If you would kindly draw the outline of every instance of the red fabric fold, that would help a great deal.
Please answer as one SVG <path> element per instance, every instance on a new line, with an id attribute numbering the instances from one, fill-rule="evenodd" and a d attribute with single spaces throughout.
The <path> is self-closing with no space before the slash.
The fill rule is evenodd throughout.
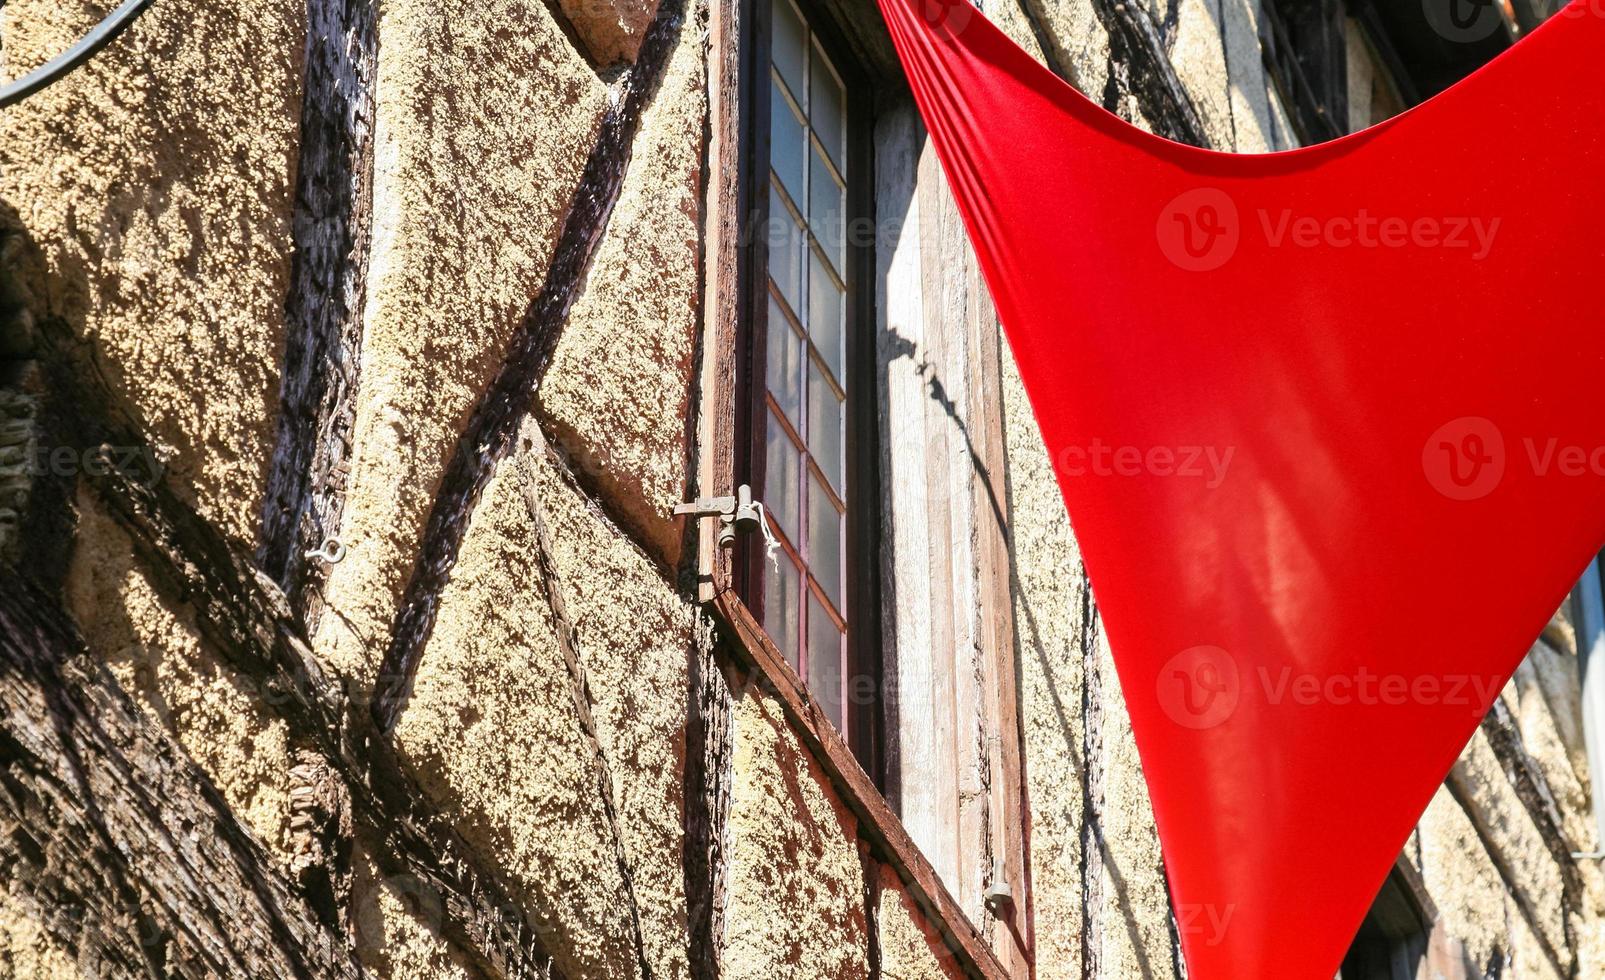
<path id="1" fill-rule="evenodd" d="M 1598 273 L 1605 208 L 1605 90 L 1597 76 L 1605 35 L 1597 4 L 1575 4 L 1472 77 L 1400 118 L 1329 144 L 1274 155 L 1230 155 L 1177 145 L 1129 126 L 1062 83 L 962 0 L 878 0 L 976 248 L 1056 471 L 1108 633 L 1150 788 L 1190 974 L 1196 980 L 1330 980 L 1397 853 L 1486 710 L 1605 537 L 1605 341 Z"/>

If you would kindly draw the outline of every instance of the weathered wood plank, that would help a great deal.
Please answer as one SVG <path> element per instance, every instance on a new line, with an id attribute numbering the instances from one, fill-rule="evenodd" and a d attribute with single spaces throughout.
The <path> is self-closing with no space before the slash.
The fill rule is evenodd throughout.
<path id="1" fill-rule="evenodd" d="M 956 650 L 955 607 L 968 607 L 964 597 L 953 595 L 952 561 L 967 559 L 968 547 L 956 555 L 948 534 L 948 468 L 939 426 L 945 422 L 927 395 L 931 334 L 943 330 L 941 281 L 940 241 L 926 239 L 940 221 L 926 209 L 940 205 L 933 193 L 921 191 L 921 179 L 939 179 L 912 102 L 883 113 L 875 129 L 878 224 L 898 234 L 894 247 L 879 249 L 877 353 L 887 431 L 880 453 L 884 545 L 880 553 L 886 603 L 883 612 L 884 682 L 891 695 L 883 705 L 888 752 L 887 789 L 903 822 L 950 888 L 960 891 L 963 849 L 959 840 L 958 743 L 954 670 Z"/>
<path id="2" fill-rule="evenodd" d="M 160 482 L 149 488 L 108 467 L 89 478 L 92 488 L 130 534 L 137 554 L 171 598 L 190 605 L 201 633 L 231 667 L 258 684 L 263 703 L 286 719 L 292 737 L 318 750 L 349 791 L 358 830 L 386 875 L 407 878 L 417 889 L 439 897 L 440 930 L 485 974 L 509 978 L 560 978 L 533 921 L 511 898 L 511 889 L 431 806 L 390 742 L 378 732 L 360 699 L 350 698 L 318 664 L 282 592 L 239 551 Z M 113 444 L 136 445 L 126 434 Z"/>
<path id="3" fill-rule="evenodd" d="M 692 980 L 719 980 L 721 975 L 728 869 L 726 836 L 733 795 L 734 757 L 732 689 L 716 655 L 716 639 L 712 619 L 700 614 L 690 652 L 690 691 L 687 732 L 685 843 L 683 861 L 688 925 L 689 963 Z"/>
<path id="4" fill-rule="evenodd" d="M 972 496 L 975 503 L 975 547 L 980 641 L 986 678 L 987 732 L 994 765 L 990 797 L 995 838 L 992 850 L 1010 894 L 1009 908 L 995 905 L 990 910 L 1009 931 L 1012 948 L 1005 957 L 1014 976 L 1028 976 L 1034 953 L 1031 931 L 1029 842 L 1026 833 L 1029 821 L 1024 765 L 1024 737 L 1019 706 L 1019 683 L 1009 541 L 1011 531 L 1005 473 L 1007 463 L 1003 409 L 1000 326 L 973 253 L 967 261 L 972 300 L 968 321 L 971 406 L 969 429 L 974 466 Z"/>
<path id="5" fill-rule="evenodd" d="M 321 979 L 365 976 L 343 936 L 327 930 L 252 834 L 238 823 L 214 785 L 168 733 L 144 718 L 105 668 L 88 655 L 72 624 L 53 598 L 15 574 L 0 576 L 0 844 L 0 877 L 57 940 L 78 956 L 88 975 Z"/>
<path id="6" fill-rule="evenodd" d="M 707 79 L 709 118 L 703 198 L 703 328 L 699 343 L 698 461 L 694 491 L 700 496 L 726 496 L 734 493 L 737 452 L 737 383 L 739 340 L 745 305 L 744 268 L 747 252 L 743 239 L 744 217 L 748 208 L 742 162 L 747 105 L 741 94 L 744 79 L 741 54 L 743 3 L 738 0 L 715 0 L 710 6 Z M 732 553 L 717 546 L 718 522 L 704 519 L 696 527 L 699 599 L 705 602 L 733 584 Z"/>
<path id="7" fill-rule="evenodd" d="M 325 567 L 304 557 L 340 528 L 360 372 L 363 316 L 371 226 L 375 79 L 377 68 L 377 21 L 374 0 L 308 0 L 305 86 L 293 226 L 294 262 L 285 313 L 286 335 L 275 448 L 264 498 L 259 563 L 284 588 L 311 631 L 317 626 Z"/>

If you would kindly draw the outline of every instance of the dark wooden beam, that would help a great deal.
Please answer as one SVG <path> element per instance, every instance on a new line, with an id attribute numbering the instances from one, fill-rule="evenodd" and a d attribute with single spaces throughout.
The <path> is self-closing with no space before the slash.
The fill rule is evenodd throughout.
<path id="1" fill-rule="evenodd" d="M 344 936 L 325 928 L 262 845 L 239 823 L 206 775 L 167 732 L 143 717 L 106 668 L 89 656 L 75 628 L 54 598 L 9 569 L 0 579 L 0 878 L 17 901 L 94 976 L 352 978 L 364 976 Z"/>
<path id="2" fill-rule="evenodd" d="M 264 498 L 259 563 L 288 594 L 309 628 L 316 627 L 326 566 L 303 557 L 340 528 L 360 372 L 364 303 L 371 230 L 375 81 L 377 66 L 377 19 L 374 0 L 308 0 L 305 85 L 300 130 L 300 151 L 292 231 L 294 246 L 291 280 L 285 312 L 286 341 L 275 445 Z"/>

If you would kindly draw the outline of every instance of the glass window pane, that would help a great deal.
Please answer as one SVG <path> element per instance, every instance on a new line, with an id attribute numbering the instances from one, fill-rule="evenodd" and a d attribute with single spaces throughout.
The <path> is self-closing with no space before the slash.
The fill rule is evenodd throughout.
<path id="1" fill-rule="evenodd" d="M 787 539 L 795 545 L 800 539 L 797 533 L 800 527 L 799 488 L 800 458 L 791 440 L 773 414 L 769 411 L 766 453 L 766 469 L 762 499 L 766 508 L 780 526 Z"/>
<path id="2" fill-rule="evenodd" d="M 843 524 L 842 517 L 823 489 L 811 477 L 808 493 L 809 529 L 807 564 L 823 591 L 839 613 L 847 615 L 842 599 L 842 586 Z"/>
<path id="3" fill-rule="evenodd" d="M 794 309 L 801 309 L 803 270 L 805 247 L 801 231 L 779 192 L 771 185 L 767 242 L 769 250 L 769 275 L 779 287 L 788 304 Z"/>
<path id="4" fill-rule="evenodd" d="M 844 493 L 843 414 L 842 402 L 820 373 L 817 362 L 810 358 L 807 373 L 808 421 L 808 442 L 810 451 L 838 494 Z"/>
<path id="5" fill-rule="evenodd" d="M 810 591 L 808 595 L 809 616 L 808 627 L 809 658 L 807 683 L 811 694 L 838 729 L 842 729 L 842 635 L 818 601 L 817 597 Z"/>
<path id="6" fill-rule="evenodd" d="M 823 54 L 816 43 L 813 54 L 814 58 L 809 106 L 811 124 L 830 156 L 840 168 L 845 165 L 846 126 L 845 93 L 827 64 Z"/>
<path id="7" fill-rule="evenodd" d="M 767 346 L 767 386 L 788 419 L 801 418 L 803 342 L 797 335 L 780 305 L 771 294 L 769 304 Z"/>
<path id="8" fill-rule="evenodd" d="M 764 627 L 793 668 L 799 668 L 799 618 L 801 579 L 800 573 L 787 555 L 781 552 L 774 563 L 765 559 Z"/>
<path id="9" fill-rule="evenodd" d="M 771 134 L 770 157 L 772 167 L 795 202 L 803 200 L 805 163 L 808 143 L 804 123 L 775 80 L 771 77 Z"/>
<path id="10" fill-rule="evenodd" d="M 845 201 L 842 187 L 814 149 L 811 163 L 808 220 L 810 228 L 823 247 L 827 257 L 839 273 L 844 267 L 845 241 Z"/>
<path id="11" fill-rule="evenodd" d="M 838 384 L 845 388 L 843 323 L 844 315 L 844 293 L 824 268 L 817 254 L 810 249 L 811 270 L 809 287 L 810 295 L 808 319 L 808 330 L 815 345 Z"/>
<path id="12" fill-rule="evenodd" d="M 773 25 L 772 58 L 774 64 L 800 101 L 806 98 L 804 83 L 804 62 L 808 45 L 806 28 L 789 0 L 775 0 L 773 7 Z"/>

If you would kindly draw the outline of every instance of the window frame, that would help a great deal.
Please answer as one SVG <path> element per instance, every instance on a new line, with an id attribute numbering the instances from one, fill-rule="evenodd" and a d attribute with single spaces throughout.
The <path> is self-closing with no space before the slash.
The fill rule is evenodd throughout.
<path id="1" fill-rule="evenodd" d="M 873 87 L 831 13 L 815 0 L 777 0 L 795 4 L 846 89 L 846 119 L 844 247 L 844 369 L 846 445 L 842 618 L 847 625 L 842 710 L 845 740 L 878 787 L 884 768 L 879 700 L 881 686 L 879 572 L 880 501 L 878 391 L 875 364 Z M 742 226 L 741 305 L 736 322 L 735 469 L 763 500 L 766 486 L 767 391 L 769 174 L 771 164 L 769 74 L 773 33 L 771 0 L 742 0 L 743 21 L 751 30 L 742 47 L 740 188 L 746 216 Z M 761 534 L 737 544 L 731 582 L 758 620 L 764 622 L 764 572 L 768 558 Z M 799 650 L 799 674 L 806 684 L 806 650 Z"/>
<path id="2" fill-rule="evenodd" d="M 1346 60 L 1346 9 L 1339 0 L 1267 0 L 1260 8 L 1260 48 L 1264 66 L 1274 83 L 1302 144 L 1309 145 L 1333 140 L 1348 131 Z"/>
<path id="3" fill-rule="evenodd" d="M 1338 980 L 1413 980 L 1419 967 L 1429 954 L 1438 912 L 1413 864 L 1402 854 L 1385 880 L 1351 943 L 1340 969 Z M 1386 977 L 1378 976 L 1379 970 L 1387 973 Z"/>
<path id="4" fill-rule="evenodd" d="M 742 599 L 744 576 L 763 553 L 760 535 L 743 536 L 733 548 L 721 547 L 718 521 L 688 522 L 683 532 L 696 546 L 681 571 L 696 576 L 698 598 L 714 629 L 714 650 L 722 669 L 773 698 L 847 807 L 856 814 L 861 838 L 898 876 L 967 976 L 1028 976 L 1032 950 L 1030 862 L 1009 555 L 1007 514 L 985 523 L 975 557 L 984 595 L 982 631 L 991 668 L 981 710 L 996 721 L 988 744 L 993 760 L 993 854 L 1009 884 L 1011 901 L 957 900 L 887 799 L 884 761 L 890 744 L 883 709 L 895 683 L 882 656 L 901 617 L 896 607 L 881 608 L 898 564 L 884 538 L 890 517 L 886 399 L 884 311 L 880 310 L 885 244 L 909 224 L 895 202 L 881 202 L 881 143 L 887 111 L 913 110 L 912 96 L 884 23 L 874 5 L 850 0 L 801 0 L 846 85 L 859 148 L 848 163 L 860 177 L 848 188 L 870 196 L 848 201 L 850 212 L 868 217 L 875 235 L 850 271 L 863 277 L 852 295 L 864 329 L 849 333 L 865 346 L 848 381 L 878 402 L 853 424 L 877 437 L 859 441 L 847 463 L 868 475 L 849 491 L 870 505 L 853 514 L 878 554 L 854 571 L 873 575 L 853 606 L 876 614 L 873 626 L 855 629 L 859 641 L 850 670 L 874 696 L 853 701 L 853 748 L 828 719 Z M 767 292 L 754 287 L 765 267 L 754 259 L 752 191 L 768 187 L 751 179 L 755 170 L 767 174 L 767 111 L 768 43 L 754 43 L 759 0 L 719 0 L 710 7 L 709 114 L 704 176 L 701 360 L 694 425 L 697 461 L 690 492 L 697 497 L 730 496 L 751 479 L 753 393 L 749 386 L 755 330 L 752 299 L 766 298 L 758 316 L 767 314 Z M 979 356 L 967 367 L 986 393 L 969 424 L 986 459 L 973 480 L 991 510 L 1006 499 L 1000 333 L 984 290 L 971 311 Z M 973 259 L 963 271 L 973 291 L 982 288 Z"/>

